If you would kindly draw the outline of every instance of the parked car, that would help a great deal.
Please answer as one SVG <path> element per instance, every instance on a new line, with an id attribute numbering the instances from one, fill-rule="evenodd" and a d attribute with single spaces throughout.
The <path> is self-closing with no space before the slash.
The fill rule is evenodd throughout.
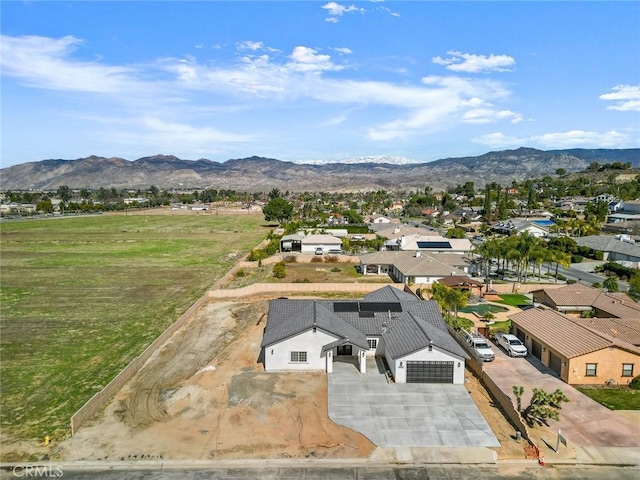
<path id="1" fill-rule="evenodd" d="M 476 333 L 472 333 L 466 332 L 467 341 L 468 345 L 474 350 L 483 361 L 488 362 L 495 360 L 495 354 L 491 348 L 489 343 L 485 337 Z"/>
<path id="2" fill-rule="evenodd" d="M 364 235 L 358 234 L 353 234 L 355 235 L 351 235 L 350 239 L 353 240 L 357 241 L 361 241 L 365 240 L 365 239 Z"/>
<path id="3" fill-rule="evenodd" d="M 507 352 L 509 356 L 516 357 L 523 357 L 527 355 L 527 349 L 520 339 L 515 336 L 511 334 L 501 333 L 496 334 L 496 340 L 499 345 Z"/>
<path id="4" fill-rule="evenodd" d="M 323 255 L 323 248 L 319 247 L 315 249 L 315 255 Z"/>
<path id="5" fill-rule="evenodd" d="M 330 249 L 328 252 L 329 255 L 342 255 L 344 252 L 340 249 Z"/>

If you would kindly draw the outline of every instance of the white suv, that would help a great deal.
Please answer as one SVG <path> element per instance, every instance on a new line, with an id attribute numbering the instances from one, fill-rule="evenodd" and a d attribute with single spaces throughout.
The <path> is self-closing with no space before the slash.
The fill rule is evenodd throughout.
<path id="1" fill-rule="evenodd" d="M 510 356 L 515 357 L 525 357 L 527 354 L 527 349 L 520 339 L 513 335 L 509 334 L 498 333 L 496 336 L 497 343 L 502 346 Z"/>
<path id="2" fill-rule="evenodd" d="M 495 355 L 489 344 L 489 343 L 485 337 L 479 334 L 475 333 L 470 333 L 466 332 L 467 342 L 470 347 L 471 346 L 481 359 L 485 362 L 489 362 L 495 360 Z"/>

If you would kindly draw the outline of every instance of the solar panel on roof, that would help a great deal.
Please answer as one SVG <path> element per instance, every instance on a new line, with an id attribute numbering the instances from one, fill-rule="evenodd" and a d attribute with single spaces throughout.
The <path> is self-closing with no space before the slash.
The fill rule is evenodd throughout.
<path id="1" fill-rule="evenodd" d="M 452 248 L 450 242 L 440 241 L 418 241 L 417 244 L 418 248 L 422 248 L 441 249 L 450 249 Z"/>
<path id="2" fill-rule="evenodd" d="M 370 311 L 360 311 L 359 313 L 359 317 L 362 318 L 374 318 L 375 315 L 374 312 Z"/>
<path id="3" fill-rule="evenodd" d="M 359 312 L 358 302 L 335 302 L 333 305 L 334 313 Z"/>
<path id="4" fill-rule="evenodd" d="M 360 302 L 360 311 L 379 312 L 389 312 L 387 311 L 396 312 L 402 312 L 402 305 L 398 302 Z"/>

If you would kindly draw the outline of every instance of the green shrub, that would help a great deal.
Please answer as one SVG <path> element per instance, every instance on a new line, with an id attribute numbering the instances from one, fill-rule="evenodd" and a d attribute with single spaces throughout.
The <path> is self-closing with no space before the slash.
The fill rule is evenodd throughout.
<path id="1" fill-rule="evenodd" d="M 249 254 L 247 260 L 250 261 L 259 261 L 265 259 L 269 257 L 265 250 L 261 249 L 253 249 Z"/>
<path id="2" fill-rule="evenodd" d="M 602 288 L 602 286 L 600 282 L 594 282 L 592 285 L 593 288 L 598 288 L 598 289 Z"/>
<path id="3" fill-rule="evenodd" d="M 331 270 L 331 272 L 340 272 L 341 270 L 341 269 L 337 267 L 333 267 Z"/>
<path id="4" fill-rule="evenodd" d="M 284 258 L 284 261 L 287 263 L 297 263 L 298 259 L 297 256 L 293 255 L 289 255 Z"/>
<path id="5" fill-rule="evenodd" d="M 595 254 L 595 259 L 601 261 L 604 259 L 604 253 L 601 251 L 596 251 Z"/>
<path id="6" fill-rule="evenodd" d="M 274 277 L 279 278 L 285 278 L 286 276 L 286 266 L 284 261 L 282 261 L 275 264 L 274 263 L 273 269 L 273 273 Z"/>
<path id="7" fill-rule="evenodd" d="M 564 275 L 560 274 L 558 274 L 557 277 L 558 280 L 562 281 L 566 281 L 566 277 Z"/>
<path id="8" fill-rule="evenodd" d="M 239 269 L 236 273 L 235 277 L 244 277 L 246 274 L 245 270 L 243 269 Z"/>
<path id="9" fill-rule="evenodd" d="M 318 256 L 316 256 L 311 259 L 312 264 L 313 263 L 321 263 L 323 262 L 323 258 Z"/>
<path id="10" fill-rule="evenodd" d="M 310 283 L 310 280 L 306 277 L 303 279 L 296 279 L 292 282 L 295 283 Z"/>
<path id="11" fill-rule="evenodd" d="M 573 255 L 571 258 L 571 262 L 574 263 L 581 263 L 583 259 L 583 256 L 581 255 Z"/>
<path id="12" fill-rule="evenodd" d="M 634 377 L 628 385 L 630 389 L 631 388 L 636 390 L 640 390 L 640 375 Z"/>
<path id="13" fill-rule="evenodd" d="M 566 281 L 567 283 L 567 284 L 571 285 L 577 283 L 576 280 L 570 279 Z"/>

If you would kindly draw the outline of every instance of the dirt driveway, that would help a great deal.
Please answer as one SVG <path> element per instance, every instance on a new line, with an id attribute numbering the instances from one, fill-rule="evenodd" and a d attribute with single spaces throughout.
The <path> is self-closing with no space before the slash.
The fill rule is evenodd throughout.
<path id="1" fill-rule="evenodd" d="M 571 401 L 562 405 L 559 421 L 549 420 L 550 430 L 555 431 L 561 429 L 564 436 L 577 446 L 601 446 L 634 447 L 640 446 L 640 438 L 637 428 L 633 423 L 589 398 L 553 375 L 552 371 L 530 355 L 526 358 L 511 358 L 499 347 L 495 345 L 496 358 L 493 362 L 484 364 L 484 371 L 509 397 L 513 398 L 512 385 L 523 385 L 525 390 L 522 400 L 523 407 L 529 404 L 533 388 L 542 388 L 549 392 L 561 389 Z"/>

